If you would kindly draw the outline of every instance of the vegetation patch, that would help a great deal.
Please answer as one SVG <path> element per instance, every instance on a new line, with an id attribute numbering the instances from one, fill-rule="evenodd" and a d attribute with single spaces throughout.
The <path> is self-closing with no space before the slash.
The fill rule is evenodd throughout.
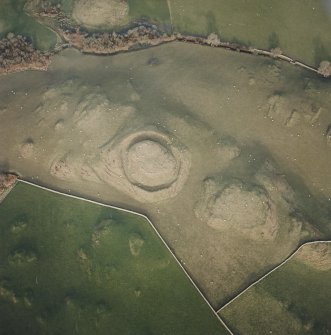
<path id="1" fill-rule="evenodd" d="M 147 220 L 139 216 L 51 193 L 19 182 L 0 206 L 0 329 L 3 334 L 20 334 L 28 332 L 35 334 L 110 334 L 135 334 L 227 334 L 226 330 L 215 316 L 174 259 Z"/>
<path id="2" fill-rule="evenodd" d="M 224 0 L 207 0 L 193 3 L 189 0 L 170 0 L 171 4 L 174 30 L 185 33 L 205 35 L 214 32 L 220 34 L 222 40 L 236 42 L 257 48 L 270 49 L 280 48 L 286 54 L 294 58 L 313 65 L 318 66 L 322 60 L 329 61 L 331 56 L 331 35 L 324 32 L 330 31 L 331 27 L 330 12 L 326 10 L 326 1 L 322 0 L 294 1 L 286 2 L 274 0 L 270 1 L 258 0 L 251 1 L 241 0 L 228 1 Z M 309 29 L 306 28 L 309 21 Z"/>
<path id="3" fill-rule="evenodd" d="M 33 46 L 39 49 L 44 51 L 53 49 L 57 42 L 57 38 L 56 34 L 46 27 L 37 22 L 33 17 L 31 17 L 25 12 L 24 7 L 27 1 L 25 0 L 2 0 L 0 3 L 0 38 L 6 37 L 9 32 L 19 35 L 23 35 L 30 38 L 33 42 Z"/>
<path id="4" fill-rule="evenodd" d="M 331 270 L 330 266 L 331 254 L 331 243 L 322 243 L 307 244 L 302 247 L 291 260 L 258 283 L 221 310 L 219 314 L 227 320 L 240 334 L 264 334 L 268 333 L 277 334 L 301 334 L 318 335 L 327 334 L 331 327 L 329 312 L 331 308 Z"/>

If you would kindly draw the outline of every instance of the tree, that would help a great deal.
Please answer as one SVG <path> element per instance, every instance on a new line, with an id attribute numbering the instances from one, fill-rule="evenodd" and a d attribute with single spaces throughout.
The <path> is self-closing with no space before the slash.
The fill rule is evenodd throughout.
<path id="1" fill-rule="evenodd" d="M 207 44 L 209 44 L 211 46 L 216 46 L 216 47 L 220 45 L 221 43 L 219 36 L 216 33 L 212 33 L 208 35 L 207 40 Z"/>
<path id="2" fill-rule="evenodd" d="M 322 61 L 319 66 L 318 71 L 318 73 L 322 75 L 327 78 L 331 76 L 331 63 L 328 61 Z"/>
<path id="3" fill-rule="evenodd" d="M 272 56 L 276 58 L 277 57 L 281 55 L 282 55 L 283 52 L 282 51 L 279 47 L 275 47 L 277 48 L 272 48 L 271 51 Z"/>

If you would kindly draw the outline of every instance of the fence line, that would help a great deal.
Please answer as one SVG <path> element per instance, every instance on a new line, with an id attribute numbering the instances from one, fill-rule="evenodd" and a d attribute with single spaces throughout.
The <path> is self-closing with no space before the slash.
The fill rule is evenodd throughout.
<path id="1" fill-rule="evenodd" d="M 331 241 L 329 240 L 322 240 L 318 241 L 313 241 L 304 243 L 298 247 L 295 251 L 282 262 L 275 267 L 260 278 L 248 286 L 248 287 L 238 294 L 224 305 L 217 310 L 217 313 L 221 312 L 221 311 L 237 299 L 242 295 L 248 290 L 257 284 L 270 275 L 275 271 L 284 265 L 293 258 L 298 251 L 302 248 L 308 245 L 310 245 L 322 243 L 331 243 Z"/>
<path id="2" fill-rule="evenodd" d="M 66 193 L 59 191 L 43 186 L 34 183 L 20 178 L 19 177 L 18 182 L 20 182 L 44 190 L 60 195 L 94 204 L 97 205 L 136 215 L 143 218 L 148 221 L 150 225 L 172 256 L 185 274 L 191 283 L 198 292 L 203 299 L 220 322 L 231 335 L 234 335 L 225 322 L 218 314 L 215 310 L 202 292 L 191 277 L 187 271 L 183 266 L 180 261 L 160 234 L 150 219 L 145 215 L 138 212 L 100 202 L 89 199 L 71 194 Z"/>
<path id="3" fill-rule="evenodd" d="M 182 270 L 193 286 L 201 296 L 212 312 L 217 318 L 220 322 L 231 335 L 234 335 L 228 326 L 219 314 L 220 312 L 251 288 L 256 285 L 277 270 L 284 265 L 293 258 L 299 250 L 308 245 L 311 245 L 323 243 L 331 243 L 331 240 L 323 240 L 306 242 L 301 245 L 282 262 L 251 284 L 221 307 L 219 309 L 215 310 L 197 285 L 184 267 L 181 262 L 174 253 L 159 232 L 147 215 L 127 209 L 120 207 L 100 202 L 79 196 L 74 195 L 63 192 L 39 185 L 30 181 L 19 178 L 12 188 L 9 189 L 5 196 L 12 190 L 14 186 L 20 182 L 49 192 L 86 202 L 94 204 L 100 206 L 109 208 L 128 213 L 144 218 L 150 225 Z"/>

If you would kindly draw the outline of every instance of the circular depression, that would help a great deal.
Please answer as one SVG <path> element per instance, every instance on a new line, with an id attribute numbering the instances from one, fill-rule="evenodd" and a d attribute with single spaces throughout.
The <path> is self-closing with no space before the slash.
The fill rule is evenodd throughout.
<path id="1" fill-rule="evenodd" d="M 167 143 L 165 139 L 154 136 L 152 137 L 147 136 L 145 137 L 140 136 L 134 138 L 122 153 L 122 161 L 124 170 L 127 177 L 130 182 L 135 185 L 150 191 L 154 191 L 167 188 L 173 184 L 178 178 L 180 167 L 180 162 Z"/>

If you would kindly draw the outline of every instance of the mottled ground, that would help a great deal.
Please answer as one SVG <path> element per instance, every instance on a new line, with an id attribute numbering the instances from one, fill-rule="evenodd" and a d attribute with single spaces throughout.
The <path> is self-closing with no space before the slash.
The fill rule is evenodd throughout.
<path id="1" fill-rule="evenodd" d="M 219 313 L 229 324 L 235 333 L 251 335 L 272 333 L 277 335 L 288 334 L 302 335 L 315 334 L 328 334 L 331 326 L 329 315 L 331 296 L 330 292 L 331 266 L 331 243 L 321 242 L 302 246 L 299 250 L 290 260 L 243 294 L 228 305 Z"/>
<path id="2" fill-rule="evenodd" d="M 0 78 L 0 161 L 3 168 L 19 172 L 23 177 L 43 184 L 139 211 L 147 214 L 214 306 L 217 307 L 294 251 L 303 240 L 331 237 L 330 214 L 331 179 L 326 177 L 330 171 L 331 157 L 326 135 L 331 119 L 329 111 L 331 83 L 290 65 L 267 59 L 199 46 L 172 43 L 162 46 L 112 57 L 86 56 L 70 49 L 56 56 L 48 72 L 25 72 Z"/>

